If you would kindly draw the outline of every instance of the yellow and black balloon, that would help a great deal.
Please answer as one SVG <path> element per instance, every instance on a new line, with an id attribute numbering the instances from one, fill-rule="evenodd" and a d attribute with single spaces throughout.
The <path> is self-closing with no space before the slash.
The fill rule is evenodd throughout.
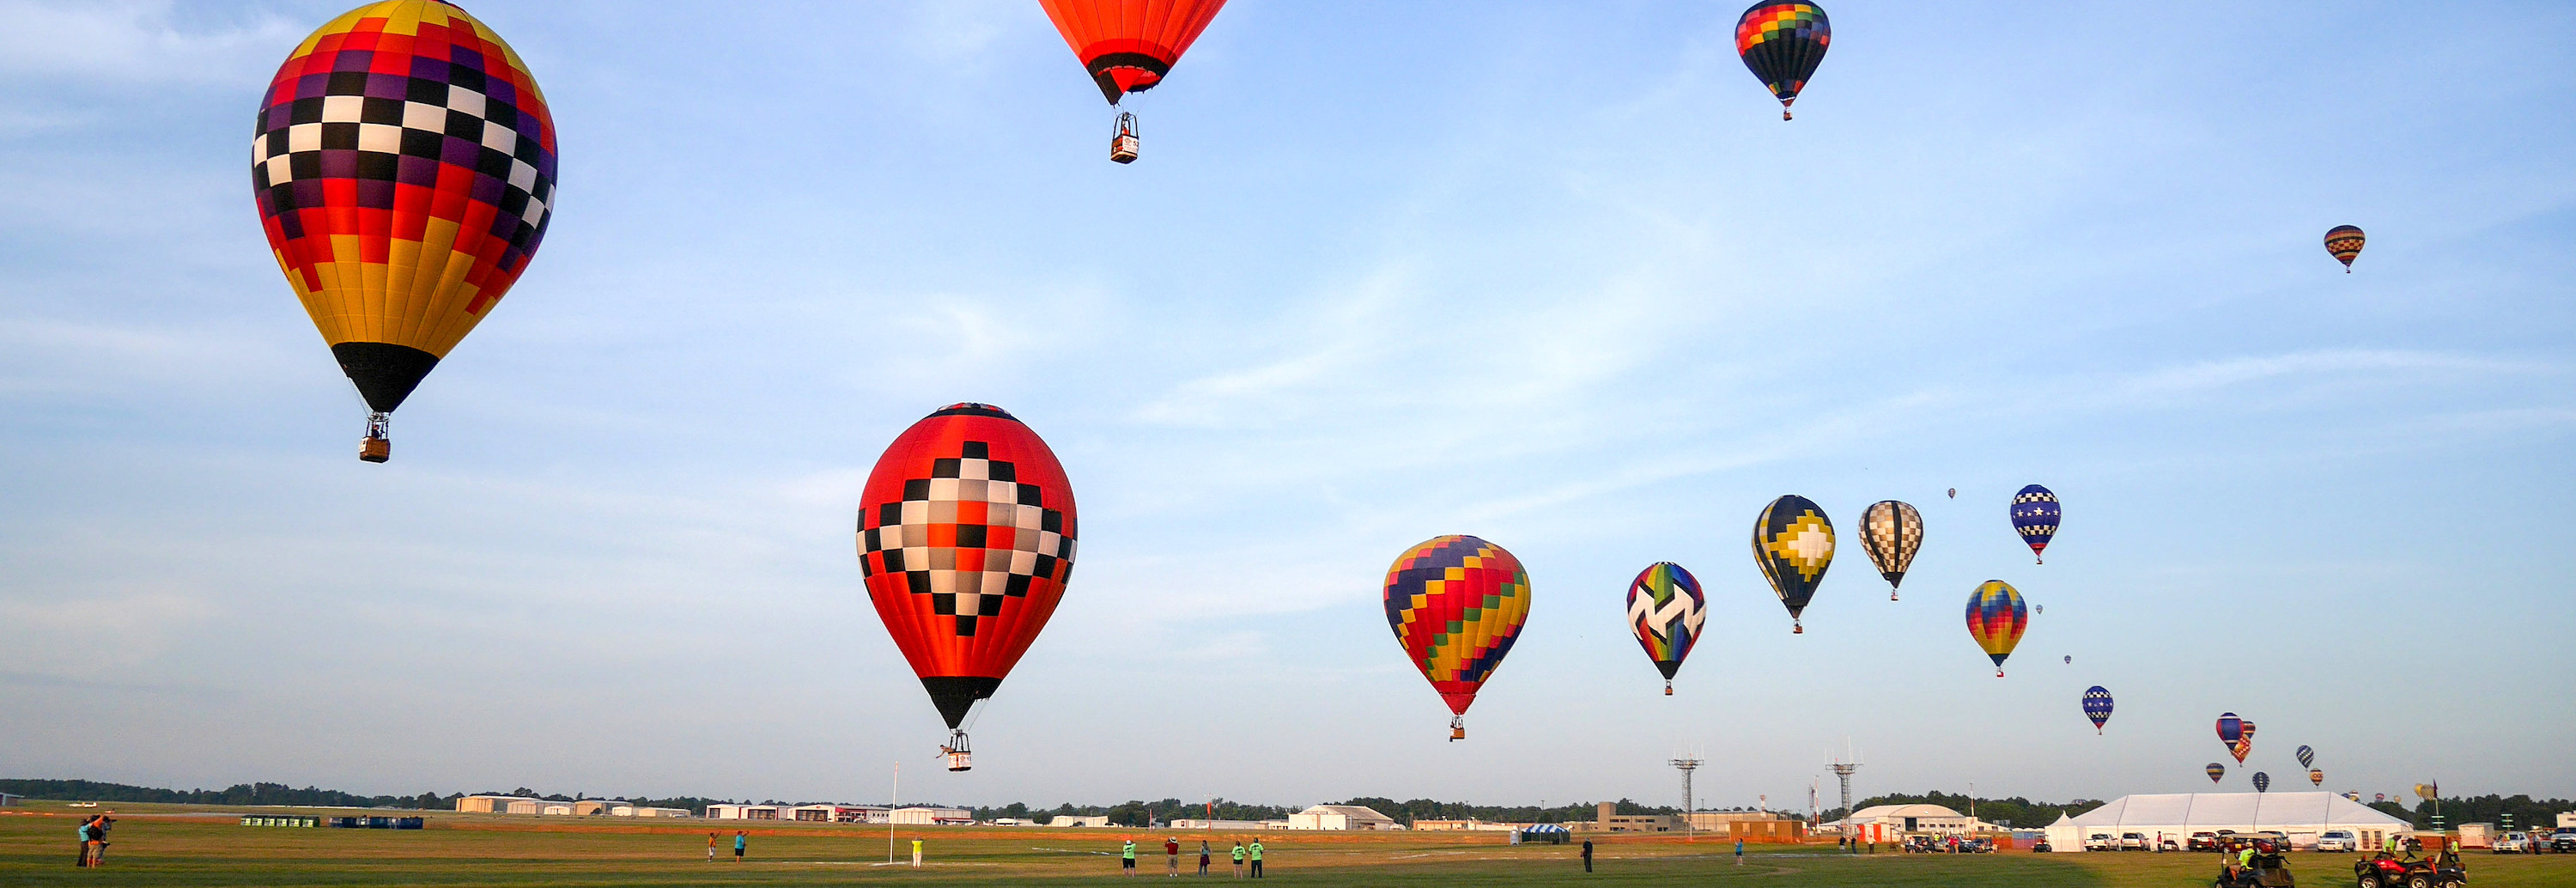
<path id="1" fill-rule="evenodd" d="M 1802 496 L 1783 495 L 1767 506 L 1758 517 L 1752 536 L 1752 552 L 1760 569 L 1793 619 L 1793 634 L 1803 633 L 1802 612 L 1811 601 L 1832 560 L 1835 546 L 1834 528 L 1819 505 Z"/>
<path id="2" fill-rule="evenodd" d="M 384 462 L 386 418 L 512 288 L 538 248 L 552 214 L 557 170 L 556 133 L 548 108 L 525 64 L 488 26 L 453 5 L 435 0 L 390 0 L 358 7 L 316 30 L 297 47 L 276 73 L 258 115 L 251 173 L 259 210 L 273 254 L 321 335 L 371 411 L 362 460 Z"/>

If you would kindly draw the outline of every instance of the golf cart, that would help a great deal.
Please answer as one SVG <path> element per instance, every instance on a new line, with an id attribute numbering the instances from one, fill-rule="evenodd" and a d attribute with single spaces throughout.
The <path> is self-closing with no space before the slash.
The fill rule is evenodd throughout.
<path id="1" fill-rule="evenodd" d="M 2266 842 L 2252 858 L 2249 865 L 2242 867 L 2235 866 L 2233 860 L 2223 863 L 2220 875 L 2213 882 L 2213 888 L 2295 888 L 2295 881 L 2282 855 Z"/>

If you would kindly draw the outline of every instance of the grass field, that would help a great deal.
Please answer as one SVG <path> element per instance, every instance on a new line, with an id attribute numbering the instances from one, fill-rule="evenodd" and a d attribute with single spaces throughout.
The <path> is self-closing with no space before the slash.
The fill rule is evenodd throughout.
<path id="1" fill-rule="evenodd" d="M 0 811 L 0 885 L 200 886 L 743 885 L 886 883 L 1048 884 L 1118 877 L 1117 841 L 1131 832 L 1139 840 L 1141 878 L 1164 879 L 1160 831 L 900 827 L 897 850 L 908 859 L 910 838 L 924 838 L 928 867 L 887 866 L 885 827 L 773 824 L 751 830 L 748 863 L 729 860 L 734 821 L 642 821 L 428 813 L 427 830 L 397 831 L 243 827 L 218 811 L 178 806 L 119 805 L 108 868 L 87 872 L 73 866 L 77 809 L 40 802 Z M 1733 861 L 1731 842 L 1626 836 L 1598 839 L 1596 874 L 1583 874 L 1573 846 L 1508 846 L 1500 834 L 1423 833 L 1347 834 L 1263 832 L 1270 878 L 1311 885 L 1408 886 L 1716 884 L 1754 888 L 1920 886 L 2207 886 L 2218 860 L 2207 854 L 1837 855 L 1832 848 L 1755 846 L 1742 867 Z M 2576 886 L 2576 856 L 2473 856 L 2469 860 L 2473 887 Z M 2300 854 L 2291 864 L 2303 886 L 2351 885 L 2351 855 Z M 1210 878 L 1230 880 L 1229 833 L 1210 837 L 1219 853 Z M 706 863 L 706 833 L 723 825 L 724 861 Z M 1194 878 L 1197 833 L 1185 838 L 1184 879 Z M 336 813 L 330 809 L 262 809 L 261 813 Z"/>

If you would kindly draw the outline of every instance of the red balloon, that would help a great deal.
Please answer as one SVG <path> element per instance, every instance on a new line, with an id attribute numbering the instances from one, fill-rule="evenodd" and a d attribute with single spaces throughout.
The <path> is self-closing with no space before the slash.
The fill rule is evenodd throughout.
<path id="1" fill-rule="evenodd" d="M 1042 6 L 1110 103 L 1117 104 L 1126 92 L 1141 92 L 1158 84 L 1224 5 L 1225 0 L 1041 0 Z"/>
<path id="2" fill-rule="evenodd" d="M 867 479 L 858 516 L 858 550 L 868 592 L 881 619 L 952 730 L 957 728 L 975 702 L 989 697 L 1033 642 L 1059 604 L 1076 554 L 1076 508 L 1063 468 L 1046 444 L 1015 417 L 989 404 L 961 403 L 941 409 L 910 427 L 889 446 Z"/>

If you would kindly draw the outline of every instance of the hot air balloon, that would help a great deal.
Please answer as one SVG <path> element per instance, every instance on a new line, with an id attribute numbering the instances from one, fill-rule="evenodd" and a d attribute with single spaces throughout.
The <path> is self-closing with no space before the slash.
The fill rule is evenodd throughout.
<path id="1" fill-rule="evenodd" d="M 1761 513 L 1753 530 L 1752 547 L 1756 562 L 1793 618 L 1793 634 L 1804 632 L 1800 616 L 1829 567 L 1834 551 L 1833 527 L 1821 508 L 1807 498 L 1786 494 L 1774 500 Z"/>
<path id="2" fill-rule="evenodd" d="M 2243 737 L 2243 720 L 2234 712 L 2224 712 L 2216 721 L 2216 733 L 2222 744 L 2232 746 Z"/>
<path id="3" fill-rule="evenodd" d="M 1791 120 L 1790 107 L 1826 53 L 1832 33 L 1826 13 L 1814 3 L 1762 1 L 1752 5 L 1739 18 L 1735 33 L 1736 46 L 1745 65 L 1783 105 L 1783 120 Z"/>
<path id="4" fill-rule="evenodd" d="M 2339 225 L 2329 230 L 2324 237 L 2324 245 L 2331 255 L 2345 266 L 2347 273 L 2351 273 L 2351 265 L 2366 244 L 2366 238 L 2362 229 L 2351 225 Z"/>
<path id="5" fill-rule="evenodd" d="M 1116 112 L 1111 159 L 1122 164 L 1135 160 L 1140 146 L 1135 116 L 1120 105 L 1126 94 L 1147 91 L 1160 83 L 1223 6 L 1226 0 L 1040 0 L 1046 12 Z"/>
<path id="6" fill-rule="evenodd" d="M 2060 504 L 2054 493 L 2041 485 L 2031 484 L 2021 489 L 2013 499 L 2010 514 L 2014 528 L 2034 553 L 2036 562 L 2044 564 L 2044 550 L 2051 540 L 2059 525 L 2061 514 Z"/>
<path id="7" fill-rule="evenodd" d="M 2259 793 L 2263 792 L 2267 792 L 2271 781 L 2267 773 L 2261 772 L 2257 772 L 2252 777 L 2252 782 Z"/>
<path id="8" fill-rule="evenodd" d="M 950 770 L 964 771 L 972 766 L 964 723 L 973 705 L 990 697 L 1044 627 L 1063 595 L 1076 554 L 1076 505 L 1063 469 L 1044 441 L 1011 414 L 987 404 L 959 403 L 938 410 L 901 433 L 878 460 L 863 488 L 857 523 L 857 547 L 868 593 L 883 623 L 952 731 L 944 750 Z"/>
<path id="9" fill-rule="evenodd" d="M 350 10 L 309 35 L 279 68 L 262 102 L 254 140 L 252 182 L 265 233 L 277 262 L 343 370 L 371 410 L 359 458 L 380 463 L 390 458 L 389 416 L 517 282 L 542 240 L 555 199 L 557 145 L 549 108 L 522 60 L 489 27 L 457 7 L 432 0 L 388 0 Z"/>
<path id="10" fill-rule="evenodd" d="M 2256 734 L 2256 725 L 2252 721 L 2240 719 L 2241 727 L 2241 735 L 2239 739 L 2233 746 L 2231 750 L 2241 765 L 2249 753 Z"/>
<path id="11" fill-rule="evenodd" d="M 1627 592 L 1628 620 L 1633 633 L 1666 680 L 1665 695 L 1672 695 L 1671 680 L 1699 636 L 1705 617 L 1704 598 L 1698 581 L 1678 564 L 1659 562 L 1646 568 L 1633 581 Z"/>
<path id="12" fill-rule="evenodd" d="M 2071 655 L 2065 655 L 2063 659 L 2065 664 L 2071 665 Z"/>
<path id="13" fill-rule="evenodd" d="M 2204 771 L 2214 784 L 2219 782 L 2227 769 L 2222 763 L 2213 762 L 2206 765 Z"/>
<path id="14" fill-rule="evenodd" d="M 1949 488 L 1947 491 L 1948 498 L 1955 499 L 1956 493 L 1956 488 Z"/>
<path id="15" fill-rule="evenodd" d="M 2321 769 L 2310 768 L 2308 775 L 2314 786 L 2321 787 L 2323 776 Z"/>
<path id="16" fill-rule="evenodd" d="M 1446 534 L 1413 546 L 1394 561 L 1385 578 L 1384 605 L 1388 623 L 1408 657 L 1452 709 L 1451 740 L 1464 739 L 1463 717 L 1481 687 L 1509 651 L 1528 614 L 1531 593 L 1528 576 L 1516 558 L 1502 548 L 1472 536 Z"/>
<path id="17" fill-rule="evenodd" d="M 2028 626 L 2028 612 L 2022 596 L 2011 585 L 1999 580 L 1988 580 L 1972 592 L 1966 607 L 1966 622 L 1971 635 L 1998 668 L 1997 677 L 2004 677 L 2002 664 L 2012 651 Z"/>
<path id="18" fill-rule="evenodd" d="M 2294 756 L 2304 768 L 2313 766 L 2315 757 L 2313 749 L 2306 745 L 2300 745 L 2295 751 Z"/>
<path id="19" fill-rule="evenodd" d="M 1862 518 L 1862 540 L 1866 554 L 1891 586 L 1891 600 L 1898 600 L 1896 590 L 1921 544 L 1923 525 L 1918 509 L 1901 501 L 1888 500 L 1872 504 L 1866 509 Z"/>
<path id="20" fill-rule="evenodd" d="M 2097 685 L 2087 689 L 2082 698 L 2082 707 L 2085 714 L 2097 727 L 2097 735 L 2101 733 L 2113 711 L 2113 697 L 2105 688 Z"/>

